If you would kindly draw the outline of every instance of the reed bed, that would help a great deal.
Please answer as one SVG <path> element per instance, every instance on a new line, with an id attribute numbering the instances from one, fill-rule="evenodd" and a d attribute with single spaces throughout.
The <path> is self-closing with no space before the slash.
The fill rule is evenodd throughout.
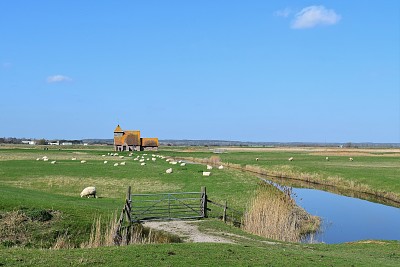
<path id="1" fill-rule="evenodd" d="M 148 228 L 144 227 L 140 224 L 133 224 L 132 226 L 126 227 L 122 230 L 122 239 L 119 245 L 145 244 L 166 243 L 178 243 L 182 241 L 178 237 L 161 231 L 155 231 Z M 111 219 L 103 226 L 101 216 L 93 220 L 90 236 L 88 241 L 81 244 L 81 248 L 94 248 L 111 246 L 115 246 L 115 233 L 118 226 L 117 222 L 118 222 L 117 216 L 114 214 Z"/>
<path id="2" fill-rule="evenodd" d="M 276 240 L 295 242 L 300 242 L 308 233 L 318 231 L 320 224 L 320 220 L 318 217 L 309 215 L 305 210 L 297 206 L 291 195 L 291 190 L 288 186 L 281 191 L 272 185 L 261 182 L 253 197 L 249 203 L 243 218 L 242 228 L 246 231 L 257 235 Z"/>

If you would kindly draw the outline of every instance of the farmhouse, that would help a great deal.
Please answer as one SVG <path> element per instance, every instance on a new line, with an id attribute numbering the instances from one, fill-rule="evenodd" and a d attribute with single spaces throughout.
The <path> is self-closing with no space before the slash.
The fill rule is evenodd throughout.
<path id="1" fill-rule="evenodd" d="M 158 150 L 159 143 L 158 138 L 140 138 L 140 130 L 122 130 L 118 124 L 114 131 L 114 151 L 135 151 L 154 150 Z"/>

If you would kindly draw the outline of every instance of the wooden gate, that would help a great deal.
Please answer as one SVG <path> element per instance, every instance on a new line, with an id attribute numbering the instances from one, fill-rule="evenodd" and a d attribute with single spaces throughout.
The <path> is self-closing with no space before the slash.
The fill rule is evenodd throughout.
<path id="1" fill-rule="evenodd" d="M 206 190 L 204 186 L 200 192 L 180 192 L 166 193 L 144 194 L 130 194 L 129 202 L 130 204 L 130 214 L 131 222 L 139 222 L 153 220 L 170 220 L 191 219 L 202 218 L 206 217 L 207 204 Z"/>

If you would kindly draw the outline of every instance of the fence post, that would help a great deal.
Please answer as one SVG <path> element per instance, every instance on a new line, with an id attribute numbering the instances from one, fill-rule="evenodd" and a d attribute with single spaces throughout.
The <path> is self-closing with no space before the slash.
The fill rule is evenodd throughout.
<path id="1" fill-rule="evenodd" d="M 223 220 L 225 224 L 226 222 L 226 217 L 227 205 L 227 201 L 225 201 L 225 205 L 223 211 Z"/>
<path id="2" fill-rule="evenodd" d="M 202 210 L 202 216 L 205 218 L 207 218 L 207 198 L 206 187 L 204 186 L 205 187 L 201 187 L 201 191 L 202 203 L 201 202 L 202 206 L 201 208 Z"/>

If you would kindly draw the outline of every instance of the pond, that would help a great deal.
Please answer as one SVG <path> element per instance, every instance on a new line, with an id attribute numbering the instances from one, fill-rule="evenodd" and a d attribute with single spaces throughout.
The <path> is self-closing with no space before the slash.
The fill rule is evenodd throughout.
<path id="1" fill-rule="evenodd" d="M 311 242 L 332 244 L 365 240 L 400 240 L 400 209 L 397 204 L 381 198 L 377 198 L 370 195 L 349 191 L 338 191 L 337 188 L 318 185 L 295 180 L 278 178 L 266 176 L 259 177 L 259 178 L 280 188 L 287 186 L 292 187 L 293 196 L 297 204 L 305 209 L 309 213 L 321 217 L 322 223 L 320 231 L 308 237 L 304 242 Z M 384 205 L 388 203 L 395 206 Z"/>

